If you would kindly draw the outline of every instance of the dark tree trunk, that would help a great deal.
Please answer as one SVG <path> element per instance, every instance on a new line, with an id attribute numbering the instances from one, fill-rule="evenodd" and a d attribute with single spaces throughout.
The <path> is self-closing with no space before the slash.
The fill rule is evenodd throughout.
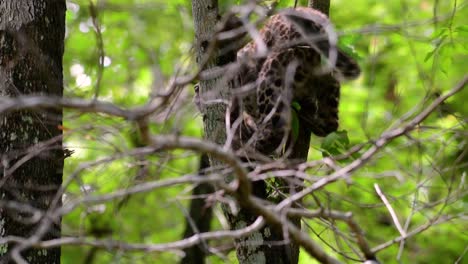
<path id="1" fill-rule="evenodd" d="M 329 14 L 330 4 L 330 0 L 309 0 L 308 2 L 308 6 L 320 11 L 328 16 Z"/>
<path id="2" fill-rule="evenodd" d="M 63 157 L 61 131 L 62 111 L 36 111 L 32 109 L 7 113 L 0 113 L 0 193 L 1 197 L 0 210 L 0 233 L 2 237 L 15 236 L 27 239 L 34 235 L 39 235 L 39 239 L 45 240 L 60 237 L 60 218 L 44 218 L 32 221 L 32 214 L 25 209 L 27 204 L 46 213 L 52 204 L 60 206 L 61 197 L 55 197 L 62 181 Z M 62 58 L 64 49 L 65 17 L 65 0 L 0 0 L 0 97 L 15 97 L 32 94 L 63 96 Z M 0 246 L 0 258 L 4 263 L 11 262 L 12 252 L 19 251 L 24 259 L 31 263 L 60 263 L 60 248 L 44 249 L 33 248 L 23 243 L 11 243 Z M 46 233 L 37 230 L 40 223 L 49 223 Z M 20 203 L 22 210 L 12 208 L 12 202 Z"/>
<path id="3" fill-rule="evenodd" d="M 195 187 L 192 193 L 195 197 L 191 201 L 189 211 L 189 219 L 187 219 L 183 237 L 187 238 L 197 233 L 205 232 L 209 231 L 213 212 L 211 206 L 207 206 L 204 198 L 195 198 L 198 196 L 213 193 L 215 188 L 209 183 L 201 183 Z M 205 263 L 205 259 L 207 252 L 207 247 L 203 243 L 184 249 L 185 254 L 180 263 L 183 264 L 200 264 Z M 200 160 L 199 171 L 199 175 L 204 175 L 206 169 L 209 168 L 209 160 L 207 155 L 203 154 Z"/>

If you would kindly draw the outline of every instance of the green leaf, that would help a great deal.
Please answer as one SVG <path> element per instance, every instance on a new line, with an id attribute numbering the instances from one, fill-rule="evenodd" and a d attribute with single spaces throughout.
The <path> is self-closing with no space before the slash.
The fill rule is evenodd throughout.
<path id="1" fill-rule="evenodd" d="M 459 26 L 455 27 L 454 31 L 457 32 L 464 32 L 468 33 L 468 25 L 461 25 L 463 26 Z"/>
<path id="2" fill-rule="evenodd" d="M 338 47 L 348 55 L 355 59 L 359 59 L 362 57 L 355 48 L 356 44 L 362 37 L 361 35 L 353 34 L 354 35 L 349 35 L 341 36 L 339 39 L 338 43 Z"/>
<path id="3" fill-rule="evenodd" d="M 297 111 L 300 111 L 301 110 L 301 106 L 297 101 L 293 101 L 292 104 L 292 108 Z"/>
<path id="4" fill-rule="evenodd" d="M 424 58 L 424 62 L 427 62 L 432 56 L 433 58 L 433 56 L 435 53 L 436 49 L 432 50 L 431 52 L 427 53 L 426 57 Z"/>
<path id="5" fill-rule="evenodd" d="M 330 134 L 324 139 L 321 145 L 322 153 L 324 157 L 342 154 L 346 152 L 348 150 L 349 146 L 349 140 L 348 135 L 346 130 L 341 130 L 343 131 L 337 131 Z"/>
<path id="6" fill-rule="evenodd" d="M 299 132 L 299 121 L 298 117 L 297 112 L 293 110 L 291 116 L 292 117 L 291 124 L 292 135 L 294 140 L 296 140 L 298 138 Z"/>

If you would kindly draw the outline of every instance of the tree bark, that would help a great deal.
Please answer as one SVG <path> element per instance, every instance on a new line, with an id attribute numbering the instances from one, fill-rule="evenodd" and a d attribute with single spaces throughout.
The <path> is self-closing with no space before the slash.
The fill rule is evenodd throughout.
<path id="1" fill-rule="evenodd" d="M 43 249 L 29 248 L 35 239 L 46 240 L 60 237 L 60 219 L 52 219 L 46 215 L 38 221 L 32 219 L 32 213 L 26 210 L 28 205 L 45 213 L 53 205 L 60 206 L 61 197 L 55 197 L 62 181 L 63 161 L 62 139 L 61 135 L 62 111 L 41 111 L 26 110 L 0 114 L 0 193 L 1 197 L 0 210 L 0 237 L 14 236 L 29 239 L 28 243 L 0 245 L 0 259 L 5 263 L 12 261 L 11 255 L 18 252 L 28 263 L 60 263 L 60 248 Z M 62 96 L 63 89 L 62 62 L 64 47 L 65 23 L 65 12 L 66 8 L 64 0 L 1 0 L 0 5 L 0 97 L 15 97 L 28 94 L 36 94 Z M 46 223 L 45 232 L 38 230 L 38 225 Z M 13 202 L 20 203 L 20 209 L 11 207 Z"/>
<path id="2" fill-rule="evenodd" d="M 218 15 L 218 4 L 217 0 L 192 0 L 192 9 L 195 28 L 196 50 L 196 57 L 199 67 L 206 69 L 216 65 L 217 61 L 215 55 L 206 65 L 202 65 L 206 57 L 207 48 L 213 39 Z M 201 103 L 200 107 L 203 117 L 205 138 L 222 146 L 226 141 L 225 120 L 226 106 L 222 103 L 211 103 L 209 104 Z M 255 232 L 246 238 L 236 241 L 237 255 L 240 263 L 266 263 L 267 259 L 261 249 L 261 246 L 265 243 L 261 232 Z M 213 99 L 228 99 L 228 84 L 223 87 L 215 80 L 200 81 L 199 94 L 201 102 L 208 102 Z M 228 208 L 223 209 L 233 229 L 241 228 L 247 225 L 252 215 L 242 210 L 235 216 L 230 213 Z M 210 167 L 216 167 L 223 165 L 220 161 L 210 157 Z M 226 181 L 233 180 L 228 175 Z M 244 243 L 248 241 L 252 243 Z"/>
<path id="3" fill-rule="evenodd" d="M 324 14 L 329 15 L 330 4 L 330 0 L 309 0 L 308 2 L 308 6 L 320 11 Z"/>

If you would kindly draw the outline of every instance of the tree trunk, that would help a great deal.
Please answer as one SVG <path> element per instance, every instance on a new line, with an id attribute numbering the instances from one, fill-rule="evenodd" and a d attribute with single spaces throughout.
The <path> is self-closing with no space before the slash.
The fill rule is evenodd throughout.
<path id="1" fill-rule="evenodd" d="M 265 227 L 247 237 L 236 240 L 237 257 L 240 263 L 298 263 L 299 249 L 297 244 L 292 241 L 285 241 L 282 230 L 275 229 L 266 225 Z M 197 62 L 200 64 L 203 60 L 205 53 L 214 33 L 218 13 L 216 0 L 192 0 L 193 15 L 195 24 L 195 33 L 197 49 Z M 210 104 L 202 106 L 202 111 L 204 118 L 205 134 L 208 140 L 223 145 L 226 137 L 225 126 L 224 124 L 226 107 L 222 104 Z M 304 124 L 300 123 L 299 135 L 293 147 L 293 151 L 289 158 L 290 160 L 299 161 L 306 161 L 310 142 L 311 132 Z M 212 99 L 227 99 L 228 89 L 227 85 L 222 86 L 214 80 L 200 82 L 200 96 L 204 102 Z M 235 216 L 229 213 L 227 209 L 225 211 L 232 228 L 242 228 L 252 223 L 256 219 L 257 215 L 253 214 L 247 210 L 241 208 L 240 212 Z M 254 193 L 261 198 L 265 198 L 265 185 L 259 184 L 254 184 Z M 329 1 L 315 1 L 314 6 L 320 5 L 320 9 L 328 13 Z M 289 219 L 300 228 L 300 218 Z M 210 159 L 211 166 L 221 165 L 217 160 Z M 207 68 L 216 64 L 216 58 L 207 63 Z M 295 191 L 300 191 L 298 186 Z"/>
<path id="2" fill-rule="evenodd" d="M 282 230 L 274 229 L 268 226 L 266 226 L 262 229 L 236 241 L 236 247 L 238 259 L 240 263 L 298 263 L 299 248 L 294 242 L 290 241 L 285 242 Z M 195 33 L 197 49 L 197 62 L 200 64 L 204 59 L 208 44 L 212 39 L 218 15 L 217 4 L 217 0 L 193 0 L 192 4 L 195 27 Z M 204 117 L 205 135 L 207 139 L 220 145 L 224 144 L 226 136 L 224 119 L 226 108 L 224 104 L 210 104 L 201 106 L 202 113 Z M 201 101 L 208 101 L 211 99 L 227 99 L 228 89 L 227 85 L 222 86 L 214 80 L 200 82 L 200 95 Z M 226 207 L 225 212 L 233 229 L 237 229 L 242 228 L 252 223 L 256 220 L 257 215 L 241 208 L 237 215 L 232 215 Z M 291 157 L 295 159 L 306 160 L 310 138 L 310 131 L 303 130 L 300 135 Z M 253 192 L 261 198 L 265 198 L 265 184 L 255 184 Z M 210 158 L 210 166 L 222 165 L 219 161 Z M 291 219 L 296 225 L 300 226 L 300 218 Z M 207 68 L 216 64 L 216 58 L 208 63 Z"/>
<path id="3" fill-rule="evenodd" d="M 205 198 L 196 198 L 197 196 L 209 194 L 213 193 L 215 191 L 211 183 L 201 183 L 195 187 L 192 193 L 194 197 L 191 201 L 190 206 L 188 219 L 187 220 L 183 238 L 187 238 L 197 233 L 206 232 L 210 231 L 210 227 L 213 211 L 211 206 L 206 206 Z M 185 249 L 184 252 L 186 254 L 182 259 L 180 263 L 183 264 L 204 264 L 207 251 L 205 244 L 199 244 Z M 209 161 L 207 155 L 203 154 L 200 160 L 199 171 L 199 175 L 204 175 L 207 168 L 209 168 Z"/>
<path id="4" fill-rule="evenodd" d="M 308 6 L 318 10 L 328 16 L 330 12 L 330 0 L 309 0 Z"/>
<path id="5" fill-rule="evenodd" d="M 28 206 L 38 209 L 45 213 L 53 205 L 59 207 L 61 198 L 55 196 L 62 183 L 63 160 L 62 139 L 61 135 L 62 111 L 41 111 L 26 110 L 0 114 L 0 193 L 1 197 L 0 210 L 0 235 L 4 237 L 13 236 L 28 239 L 25 243 L 11 243 L 0 245 L 0 257 L 4 263 L 12 261 L 11 256 L 18 252 L 28 263 L 60 263 L 60 248 L 38 249 L 29 247 L 35 242 L 60 237 L 60 219 L 52 219 L 46 216 L 37 221 L 33 218 L 32 212 L 27 210 Z M 64 47 L 65 23 L 65 12 L 66 8 L 64 0 L 0 0 L 0 97 L 15 97 L 31 94 L 62 96 L 63 89 L 62 62 Z M 44 233 L 37 227 L 41 224 L 46 224 Z M 19 207 L 13 208 L 13 203 L 19 203 Z"/>
<path id="6" fill-rule="evenodd" d="M 194 22 L 196 45 L 196 59 L 199 66 L 205 60 L 207 48 L 213 37 L 218 15 L 218 4 L 217 0 L 192 0 L 192 9 Z M 226 106 L 221 103 L 200 104 L 200 106 L 204 122 L 204 132 L 207 139 L 220 145 L 224 144 L 226 139 L 225 122 L 225 118 Z M 266 263 L 267 259 L 261 249 L 264 240 L 261 232 L 255 232 L 248 237 L 236 242 L 237 254 L 240 263 Z M 227 98 L 228 90 L 228 86 L 220 87 L 216 80 L 209 80 L 207 81 L 200 81 L 199 94 L 201 102 L 206 102 L 214 99 Z M 230 222 L 232 228 L 242 228 L 248 224 L 253 216 L 243 210 L 235 216 L 230 213 L 226 207 L 224 210 Z M 215 56 L 206 64 L 204 70 L 216 65 L 216 58 Z M 223 164 L 210 156 L 210 166 L 215 167 Z M 231 181 L 230 177 L 227 177 L 226 181 Z M 244 243 L 244 241 L 249 241 L 252 243 Z M 249 221 L 244 220 L 249 218 Z"/>
<path id="7" fill-rule="evenodd" d="M 329 15 L 330 1 L 331 0 L 309 0 L 308 2 L 308 6 L 320 11 L 328 16 Z"/>

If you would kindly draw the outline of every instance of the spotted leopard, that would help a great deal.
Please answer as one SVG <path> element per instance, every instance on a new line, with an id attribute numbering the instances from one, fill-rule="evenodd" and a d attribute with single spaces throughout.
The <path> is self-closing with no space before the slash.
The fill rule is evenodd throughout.
<path id="1" fill-rule="evenodd" d="M 260 38 L 254 39 L 237 52 L 237 62 L 242 66 L 234 86 L 232 94 L 241 94 L 235 91 L 250 84 L 254 87 L 253 93 L 245 93 L 238 102 L 239 112 L 247 114 L 251 123 L 246 125 L 251 132 L 248 136 L 255 149 L 265 154 L 270 154 L 281 149 L 291 133 L 292 111 L 296 111 L 298 116 L 315 135 L 324 136 L 338 129 L 338 108 L 340 93 L 340 81 L 354 79 L 360 75 L 360 69 L 356 62 L 337 47 L 329 20 L 325 15 L 311 8 L 302 7 L 294 9 L 286 9 L 269 18 L 259 33 Z"/>

